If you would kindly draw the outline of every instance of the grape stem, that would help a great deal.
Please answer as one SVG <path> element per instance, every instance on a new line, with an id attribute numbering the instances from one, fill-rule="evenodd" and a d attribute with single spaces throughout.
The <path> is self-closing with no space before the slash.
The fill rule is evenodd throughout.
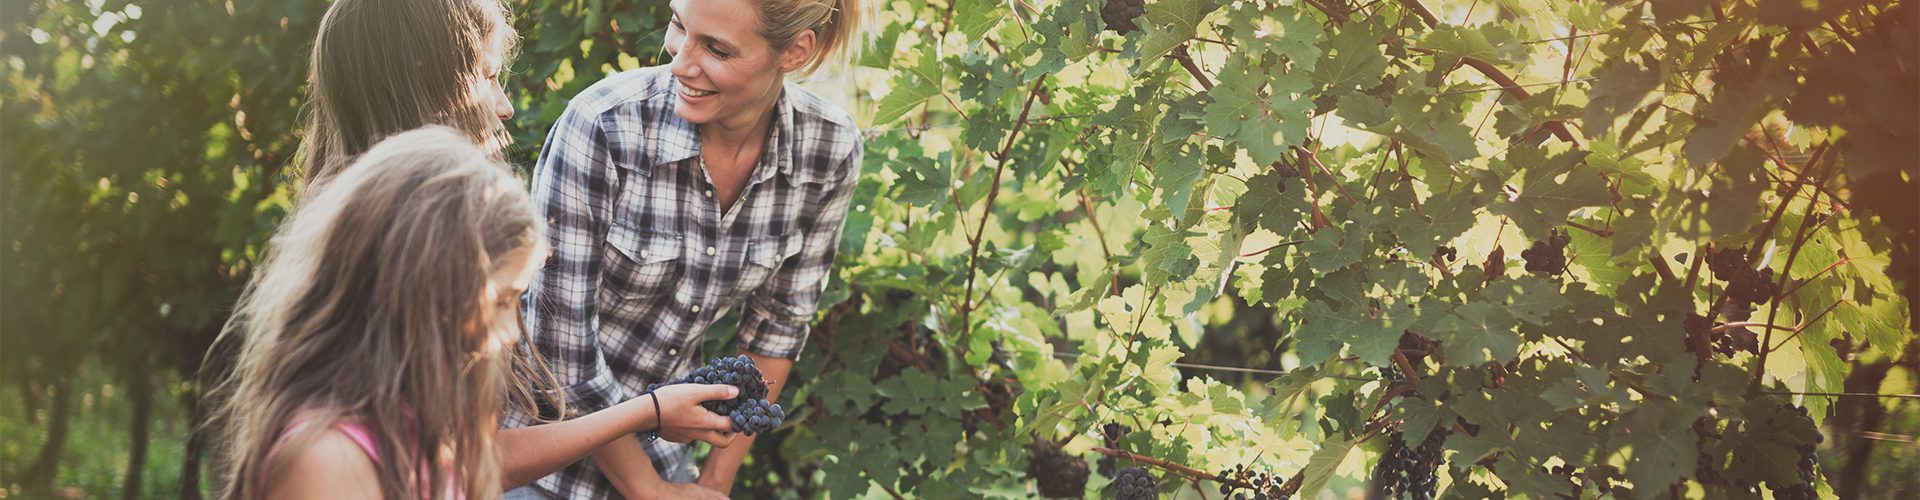
<path id="1" fill-rule="evenodd" d="M 1781 326 L 1763 322 L 1739 322 L 1727 323 L 1713 327 L 1709 333 L 1717 333 L 1738 328 L 1755 327 L 1762 327 L 1770 329 L 1785 330 L 1796 330 L 1799 328 Z"/>
<path id="2" fill-rule="evenodd" d="M 1205 91 L 1213 89 L 1213 84 L 1207 77 L 1204 71 L 1198 67 L 1190 55 L 1186 44 L 1178 45 L 1168 56 L 1179 62 L 1182 67 L 1192 75 Z"/>
<path id="3" fill-rule="evenodd" d="M 1491 63 L 1468 57 L 1461 57 L 1461 63 L 1472 67 L 1496 83 L 1508 94 L 1518 100 L 1523 101 L 1531 97 L 1531 93 L 1527 91 L 1512 78 Z M 1418 0 L 1397 0 L 1404 6 L 1419 16 L 1428 26 L 1438 28 L 1441 24 L 1441 20 Z M 1581 144 L 1562 121 L 1556 120 L 1541 124 L 1556 137 L 1577 147 Z M 1413 51 L 1428 54 L 1436 53 L 1430 49 L 1412 48 Z M 1326 12 L 1332 16 L 1334 12 Z M 1320 10 L 1327 11 L 1323 6 Z"/>
<path id="4" fill-rule="evenodd" d="M 1837 169 L 1838 154 L 1817 156 L 1809 160 L 1800 177 L 1803 184 L 1806 179 L 1817 175 L 1821 178 L 1813 184 L 1814 188 L 1811 199 L 1804 214 L 1789 251 L 1788 256 L 1776 281 L 1775 290 L 1777 290 L 1789 279 L 1793 264 L 1805 243 L 1810 240 L 1809 234 L 1816 223 L 1815 211 L 1819 205 L 1820 186 L 1824 185 Z M 1772 330 L 1768 329 L 1764 332 L 1761 344 L 1762 350 L 1755 361 L 1754 373 L 1749 386 L 1749 391 L 1758 391 L 1761 386 L 1767 359 L 1773 349 L 1767 347 L 1773 345 L 1771 340 Z M 1777 313 L 1783 297 L 1777 296 L 1771 300 L 1767 321 L 1771 322 Z M 1783 209 L 1794 200 L 1788 198 L 1781 201 L 1781 210 L 1775 212 L 1776 220 L 1784 213 Z M 1823 159 L 1827 167 L 1819 175 L 1814 172 Z M 1799 326 L 1794 330 L 1795 335 L 1812 323 L 1810 321 Z M 1825 316 L 1824 312 L 1815 320 Z M 1835 302 L 1834 307 L 1838 306 L 1840 302 Z M 1824 144 L 1821 152 L 1825 152 Z M 1756 244 L 1755 251 L 1760 247 Z"/>
<path id="5" fill-rule="evenodd" d="M 970 249 L 966 285 L 960 310 L 960 326 L 963 339 L 971 336 L 970 314 L 974 306 L 972 293 L 975 285 L 979 259 L 979 253 L 986 226 L 993 214 L 992 210 L 1001 186 L 1001 178 L 1007 162 L 1007 158 L 1030 115 L 1034 101 L 1045 88 L 1046 74 L 1035 80 L 1025 100 L 1019 117 L 1015 122 L 1001 150 L 993 156 L 996 162 L 993 180 L 985 199 L 980 223 L 973 234 L 969 238 Z"/>

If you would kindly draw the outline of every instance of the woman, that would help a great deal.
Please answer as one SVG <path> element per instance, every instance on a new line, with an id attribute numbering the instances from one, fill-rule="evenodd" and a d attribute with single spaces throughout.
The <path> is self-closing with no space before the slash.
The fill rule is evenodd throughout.
<path id="1" fill-rule="evenodd" d="M 341 171 L 282 225 L 228 327 L 243 343 L 237 367 L 213 400 L 223 433 L 223 494 L 228 498 L 489 498 L 573 460 L 619 436 L 664 427 L 728 430 L 730 421 L 699 406 L 700 401 L 733 397 L 739 389 L 722 385 L 672 385 L 614 408 L 567 422 L 518 430 L 517 438 L 497 436 L 502 394 L 514 394 L 522 407 L 531 407 L 531 393 L 509 367 L 523 329 L 518 315 L 519 297 L 547 253 L 542 225 L 518 180 L 452 129 L 435 127 L 389 137 Z"/>
<path id="2" fill-rule="evenodd" d="M 612 75 L 575 97 L 548 136 L 534 177 L 536 201 L 550 225 L 554 258 L 536 275 L 527 310 L 535 326 L 534 343 L 547 353 L 574 406 L 584 409 L 606 408 L 695 365 L 701 333 L 730 307 L 743 305 L 737 339 L 771 383 L 775 399 L 795 358 L 801 351 L 835 251 L 861 161 L 862 139 L 848 114 L 787 80 L 790 75 L 808 73 L 852 47 L 858 21 L 858 0 L 675 0 L 665 43 L 673 64 Z M 662 482 L 694 479 L 686 449 L 673 445 L 621 439 L 595 454 L 594 464 L 580 464 L 538 483 L 547 494 L 577 498 L 603 496 L 611 489 L 630 491 Z M 698 484 L 724 494 L 750 446 L 737 445 L 711 453 L 698 477 Z"/>

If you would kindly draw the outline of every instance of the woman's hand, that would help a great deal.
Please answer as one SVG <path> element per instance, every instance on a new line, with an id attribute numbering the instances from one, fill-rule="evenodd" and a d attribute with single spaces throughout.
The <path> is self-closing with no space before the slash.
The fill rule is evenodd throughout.
<path id="1" fill-rule="evenodd" d="M 706 401 L 730 399 L 738 395 L 740 389 L 732 385 L 683 383 L 662 386 L 654 390 L 649 397 L 658 398 L 661 422 L 657 422 L 661 438 L 670 441 L 683 443 L 695 440 L 706 442 L 717 447 L 727 447 L 735 438 L 731 420 L 726 416 L 716 414 L 699 404 Z M 652 411 L 652 402 L 641 401 L 649 406 L 645 411 Z"/>

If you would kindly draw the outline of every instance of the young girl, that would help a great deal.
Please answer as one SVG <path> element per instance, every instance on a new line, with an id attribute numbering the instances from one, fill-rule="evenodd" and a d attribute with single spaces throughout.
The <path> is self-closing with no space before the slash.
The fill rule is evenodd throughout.
<path id="1" fill-rule="evenodd" d="M 501 123 L 514 113 L 502 88 L 500 74 L 509 61 L 518 41 L 500 0 L 336 0 L 326 11 L 311 52 L 309 80 L 310 98 L 306 106 L 306 135 L 299 162 L 308 183 L 321 183 L 384 137 L 430 124 L 446 125 L 496 154 L 508 141 Z"/>
<path id="2" fill-rule="evenodd" d="M 378 144 L 338 173 L 281 226 L 226 331 L 243 342 L 236 367 L 215 398 L 222 432 L 225 498 L 488 498 L 572 462 L 617 437 L 666 427 L 726 431 L 731 422 L 698 406 L 701 401 L 733 397 L 738 389 L 722 385 L 675 385 L 569 422 L 516 430 L 516 437 L 497 431 L 504 395 L 511 395 L 519 408 L 532 408 L 531 390 L 510 365 L 522 332 L 518 299 L 546 255 L 543 227 L 518 180 L 459 133 L 440 126 L 398 134 Z"/>

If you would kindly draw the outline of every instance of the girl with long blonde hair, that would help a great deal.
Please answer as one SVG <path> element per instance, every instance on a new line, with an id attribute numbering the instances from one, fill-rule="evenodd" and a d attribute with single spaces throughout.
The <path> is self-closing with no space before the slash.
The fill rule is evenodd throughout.
<path id="1" fill-rule="evenodd" d="M 675 385 L 568 422 L 499 431 L 503 407 L 538 413 L 527 378 L 521 339 L 526 335 L 519 317 L 520 296 L 547 254 L 543 227 L 521 182 L 460 133 L 440 126 L 393 135 L 364 153 L 315 193 L 281 226 L 220 341 L 241 342 L 236 367 L 214 392 L 216 422 L 225 440 L 220 450 L 225 498 L 489 498 L 566 465 L 620 436 L 668 427 L 699 429 L 716 434 L 730 429 L 730 421 L 699 406 L 701 401 L 733 397 L 738 389 L 722 385 Z"/>

